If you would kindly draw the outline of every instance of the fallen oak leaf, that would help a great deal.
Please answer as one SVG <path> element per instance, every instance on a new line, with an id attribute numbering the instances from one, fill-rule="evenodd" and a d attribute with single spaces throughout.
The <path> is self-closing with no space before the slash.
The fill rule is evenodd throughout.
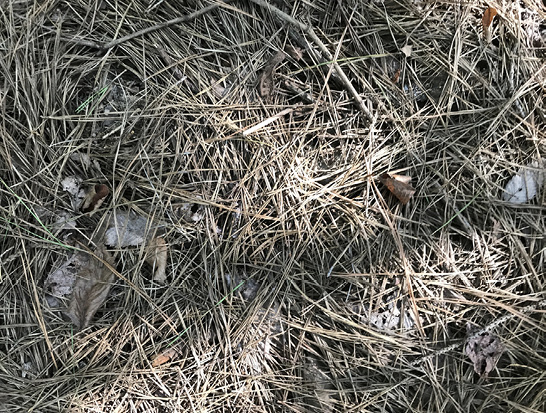
<path id="1" fill-rule="evenodd" d="M 90 216 L 100 207 L 109 193 L 108 186 L 101 184 L 93 186 L 89 189 L 84 198 L 80 207 L 80 211 L 84 213 L 89 213 Z"/>
<path id="2" fill-rule="evenodd" d="M 103 247 L 99 247 L 93 254 L 97 257 L 91 256 L 87 266 L 82 266 L 76 276 L 76 280 L 73 287 L 72 295 L 67 314 L 76 326 L 78 330 L 82 330 L 86 328 L 94 315 L 107 298 L 111 285 L 115 277 L 109 266 L 113 266 L 114 262 L 112 255 Z"/>
<path id="3" fill-rule="evenodd" d="M 400 175 L 394 174 L 390 175 L 385 173 L 379 176 L 378 180 L 387 187 L 392 194 L 403 204 L 407 204 L 412 196 L 417 191 L 410 185 L 411 177 Z"/>
<path id="4" fill-rule="evenodd" d="M 274 90 L 274 75 L 277 65 L 281 63 L 286 57 L 286 54 L 282 51 L 278 51 L 268 62 L 265 66 L 261 74 L 260 74 L 258 87 L 260 96 L 264 97 L 270 97 Z"/>
<path id="5" fill-rule="evenodd" d="M 170 361 L 176 357 L 177 353 L 177 351 L 173 348 L 172 348 L 164 350 L 162 353 L 157 354 L 154 358 L 151 363 L 152 367 L 157 367 L 166 363 Z"/>
<path id="6" fill-rule="evenodd" d="M 147 247 L 146 262 L 150 264 L 155 270 L 154 273 L 153 280 L 161 283 L 165 282 L 167 277 L 166 272 L 167 259 L 168 249 L 167 245 L 162 237 L 157 237 L 152 239 Z"/>

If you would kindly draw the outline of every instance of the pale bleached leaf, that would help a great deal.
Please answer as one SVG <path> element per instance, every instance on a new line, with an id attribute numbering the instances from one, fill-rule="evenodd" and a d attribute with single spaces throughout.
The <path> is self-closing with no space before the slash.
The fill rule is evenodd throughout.
<path id="1" fill-rule="evenodd" d="M 522 169 L 515 175 L 511 179 L 507 184 L 502 195 L 502 200 L 515 204 L 520 204 L 525 203 L 535 198 L 535 197 L 542 187 L 544 180 L 544 170 L 539 167 L 539 162 L 534 162 Z"/>
<path id="2" fill-rule="evenodd" d="M 109 246 L 119 247 L 136 246 L 140 245 L 146 241 L 146 229 L 148 221 L 147 219 L 132 212 L 115 214 L 111 220 L 111 227 L 106 231 L 105 236 L 104 243 Z"/>
<path id="3" fill-rule="evenodd" d="M 85 329 L 89 324 L 94 315 L 107 298 L 111 285 L 115 278 L 115 276 L 108 265 L 112 266 L 114 263 L 113 257 L 103 246 L 94 251 L 97 258 L 90 256 L 87 265 L 81 267 L 78 273 L 74 284 L 70 303 L 67 314 L 79 330 Z"/>

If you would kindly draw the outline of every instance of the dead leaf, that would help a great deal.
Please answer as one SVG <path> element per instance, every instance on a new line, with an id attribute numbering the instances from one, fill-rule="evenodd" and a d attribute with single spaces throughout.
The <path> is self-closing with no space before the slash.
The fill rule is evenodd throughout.
<path id="1" fill-rule="evenodd" d="M 81 212 L 85 213 L 89 213 L 90 216 L 100 207 L 109 193 L 108 186 L 101 184 L 93 186 L 89 189 L 80 207 Z"/>
<path id="2" fill-rule="evenodd" d="M 482 22 L 484 29 L 488 29 L 491 25 L 494 18 L 497 14 L 497 10 L 492 7 L 488 7 L 485 11 L 482 18 Z"/>
<path id="3" fill-rule="evenodd" d="M 105 263 L 113 265 L 114 261 L 112 256 L 103 246 L 95 250 L 95 254 L 99 259 L 90 256 L 87 266 L 80 268 L 74 285 L 71 299 L 67 314 L 79 330 L 85 329 L 89 324 L 94 315 L 107 298 L 111 284 L 115 278 L 114 274 Z"/>
<path id="4" fill-rule="evenodd" d="M 150 264 L 155 269 L 154 273 L 153 280 L 161 283 L 165 282 L 167 277 L 166 272 L 167 259 L 168 249 L 167 245 L 162 237 L 157 237 L 152 239 L 147 247 L 146 262 Z"/>
<path id="5" fill-rule="evenodd" d="M 126 212 L 118 212 L 113 214 L 109 224 L 110 228 L 105 232 L 104 243 L 109 246 L 118 247 L 137 246 L 146 241 L 146 231 L 148 224 L 148 219 L 136 214 L 132 211 Z"/>
<path id="6" fill-rule="evenodd" d="M 490 27 L 494 18 L 497 14 L 497 10 L 492 7 L 488 7 L 485 11 L 482 18 L 482 23 L 484 32 L 484 36 L 486 40 L 487 44 L 491 42 L 491 31 Z"/>
<path id="7" fill-rule="evenodd" d="M 473 363 L 474 371 L 482 377 L 485 378 L 495 367 L 505 349 L 499 338 L 489 333 L 485 332 L 475 336 L 471 334 L 473 329 L 471 325 L 467 325 L 467 330 L 469 334 L 465 347 L 465 353 Z"/>
<path id="8" fill-rule="evenodd" d="M 281 63 L 286 57 L 286 54 L 282 51 L 278 51 L 268 62 L 265 66 L 259 78 L 259 93 L 263 98 L 271 96 L 274 90 L 274 75 L 277 65 Z"/>
<path id="9" fill-rule="evenodd" d="M 411 177 L 400 175 L 392 174 L 394 175 L 383 174 L 378 177 L 378 180 L 386 186 L 393 195 L 395 195 L 402 204 L 407 204 L 412 196 L 417 191 L 408 183 L 411 181 Z"/>
<path id="10" fill-rule="evenodd" d="M 177 351 L 173 348 L 169 348 L 171 349 L 167 349 L 161 353 L 157 354 L 152 361 L 152 367 L 157 367 L 170 361 L 176 357 L 177 353 Z"/>

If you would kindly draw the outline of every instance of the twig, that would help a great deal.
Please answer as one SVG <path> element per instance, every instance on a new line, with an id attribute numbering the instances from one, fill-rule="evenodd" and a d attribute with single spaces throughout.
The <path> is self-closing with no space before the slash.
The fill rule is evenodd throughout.
<path id="1" fill-rule="evenodd" d="M 362 99 L 338 63 L 334 60 L 332 55 L 324 44 L 315 33 L 312 27 L 300 22 L 264 0 L 250 0 L 254 3 L 269 10 L 285 21 L 297 27 L 309 35 L 312 41 L 318 46 L 325 58 L 332 62 L 332 64 L 338 75 L 345 86 L 354 99 L 357 105 L 369 121 L 373 121 L 373 117 L 369 110 L 366 107 Z"/>
<path id="2" fill-rule="evenodd" d="M 106 51 L 119 45 L 127 41 L 144 35 L 170 26 L 190 21 L 195 19 L 225 4 L 232 2 L 234 0 L 222 0 L 187 15 L 175 18 L 141 30 L 130 34 L 115 40 L 113 40 L 105 44 L 101 44 L 83 39 L 70 39 L 70 41 L 79 44 L 104 51 Z"/>
<path id="3" fill-rule="evenodd" d="M 464 339 L 447 347 L 441 349 L 410 363 L 410 366 L 415 367 L 438 356 L 454 350 L 463 345 L 468 341 L 473 339 L 484 333 L 488 333 L 498 326 L 513 318 L 517 315 L 512 313 L 501 317 L 483 328 L 475 332 Z M 536 304 L 525 307 L 518 314 L 524 314 L 546 306 L 546 300 L 542 300 Z"/>

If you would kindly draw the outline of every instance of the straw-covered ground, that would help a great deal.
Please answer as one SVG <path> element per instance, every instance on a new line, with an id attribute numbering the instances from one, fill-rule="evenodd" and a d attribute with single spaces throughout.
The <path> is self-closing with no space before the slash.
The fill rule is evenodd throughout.
<path id="1" fill-rule="evenodd" d="M 216 2 L 207 0 L 18 1 L 0 0 L 0 411 L 73 412 L 287 411 L 429 412 L 546 412 L 545 192 L 539 179 L 546 151 L 546 48 L 545 5 L 541 0 L 482 2 L 435 1 L 285 0 Z M 377 178 L 386 173 L 409 176 L 416 193 L 404 205 Z M 515 174 L 534 180 L 539 193 L 515 204 L 503 188 Z M 89 188 L 109 190 L 101 205 L 82 208 L 80 199 Z M 80 286 L 96 276 L 96 314 L 90 314 L 89 291 Z M 498 13 L 484 30 L 482 19 L 489 5 Z M 133 224 L 131 240 L 121 234 L 128 219 Z M 159 267 L 167 251 L 164 279 Z M 73 313 L 79 308 L 87 314 L 79 320 Z"/>

